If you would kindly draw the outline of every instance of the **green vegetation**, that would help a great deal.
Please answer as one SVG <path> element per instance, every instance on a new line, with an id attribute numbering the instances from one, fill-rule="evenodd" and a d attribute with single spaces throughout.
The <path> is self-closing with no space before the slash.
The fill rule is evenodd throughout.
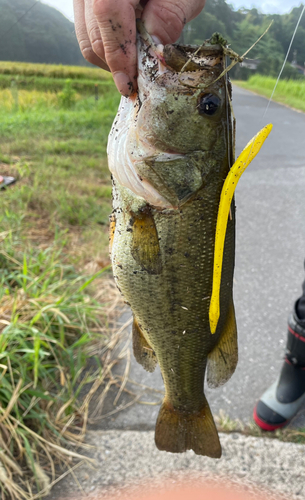
<path id="1" fill-rule="evenodd" d="M 219 413 L 215 418 L 214 416 L 218 432 L 227 433 L 234 433 L 236 432 L 248 436 L 258 437 L 270 439 L 277 439 L 284 442 L 291 442 L 305 445 L 305 429 L 303 428 L 298 429 L 286 428 L 270 432 L 261 430 L 255 423 L 254 421 L 246 424 L 238 420 L 233 420 L 221 409 Z"/>
<path id="2" fill-rule="evenodd" d="M 42 249 L 29 247 L 21 251 L 22 242 L 16 237 L 16 214 L 5 213 L 5 225 L 10 225 L 15 231 L 1 232 L 0 269 L 0 334 L 0 417 L 1 421 L 0 444 L 0 489 L 9 499 L 18 498 L 30 499 L 30 490 L 48 492 L 55 477 L 54 464 L 66 466 L 70 458 L 77 457 L 71 448 L 71 444 L 77 445 L 82 441 L 87 421 L 88 405 L 92 392 L 87 396 L 93 382 L 97 385 L 102 382 L 104 374 L 98 354 L 107 341 L 107 310 L 111 305 L 112 296 L 105 282 L 100 282 L 103 303 L 98 302 L 87 290 L 92 280 L 78 274 L 70 265 L 64 263 L 63 251 L 65 244 L 65 235 L 58 233 L 52 246 Z M 95 370 L 85 371 L 88 358 L 95 357 L 96 365 Z M 86 386 L 83 397 L 79 395 Z"/>
<path id="3" fill-rule="evenodd" d="M 273 100 L 285 104 L 301 111 L 305 112 L 305 81 L 280 80 L 274 93 Z M 270 98 L 276 82 L 275 78 L 260 76 L 262 75 L 255 75 L 246 81 L 236 81 L 235 83 L 240 86 L 258 93 L 268 98 Z"/>
<path id="4" fill-rule="evenodd" d="M 263 15 L 256 8 L 235 10 L 223 0 L 209 0 L 199 16 L 186 26 L 184 36 L 184 43 L 190 43 L 201 44 L 204 39 L 208 38 L 216 31 L 220 32 L 229 42 L 233 50 L 242 55 L 255 42 L 273 20 L 273 24 L 268 32 L 256 47 L 252 49 L 247 57 L 261 60 L 257 71 L 264 75 L 277 76 L 285 56 L 295 27 L 303 6 L 295 7 L 289 14 L 281 15 Z M 292 61 L 294 57 L 299 65 L 303 66 L 305 59 L 305 17 L 303 17 L 290 52 L 288 62 Z M 253 72 L 237 65 L 232 72 L 233 77 L 239 79 L 244 79 L 250 76 Z M 304 78 L 295 69 L 288 65 L 283 77 Z"/>
<path id="5" fill-rule="evenodd" d="M 108 273 L 108 216 L 111 211 L 111 182 L 106 160 L 106 146 L 109 130 L 118 106 L 120 96 L 111 82 L 97 101 L 94 94 L 82 94 L 73 88 L 73 76 L 68 68 L 60 68 L 63 84 L 60 92 L 31 90 L 20 90 L 17 77 L 12 87 L 0 90 L 0 174 L 17 176 L 17 183 L 4 191 L 0 191 L 1 202 L 0 221 L 0 428 L 0 487 L 3 499 L 32 499 L 31 492 L 48 492 L 54 477 L 70 468 L 78 444 L 84 439 L 89 401 L 108 373 L 104 360 L 109 334 L 109 315 L 118 301 L 113 282 Z M 86 74 L 77 74 L 78 81 L 86 81 Z M 56 81 L 49 74 L 46 79 Z"/>
<path id="6" fill-rule="evenodd" d="M 119 94 L 114 90 L 114 86 L 97 101 L 94 96 L 85 96 L 72 92 L 70 84 L 66 84 L 62 93 L 43 92 L 8 89 L 0 91 L 0 158 L 5 164 L 1 169 L 19 177 L 17 187 L 1 194 L 2 209 L 22 214 L 30 214 L 35 217 L 44 213 L 46 226 L 58 224 L 63 228 L 81 226 L 85 240 L 94 227 L 96 235 L 95 239 L 99 245 L 103 232 L 102 226 L 107 225 L 111 197 L 110 178 L 106 158 L 106 145 L 109 130 L 119 102 Z M 24 222 L 26 226 L 27 217 Z"/>
<path id="7" fill-rule="evenodd" d="M 18 62 L 4 61 L 0 61 L 0 74 L 14 75 L 30 77 L 42 77 L 56 79 L 86 80 L 103 81 L 105 80 L 112 81 L 110 73 L 99 68 L 93 67 L 68 66 L 49 64 L 35 64 Z"/>
<path id="8" fill-rule="evenodd" d="M 59 12 L 55 9 L 38 1 L 33 7 L 33 0 L 0 0 L 0 31 L 1 35 L 0 54 L 0 60 L 10 61 L 9 60 L 43 63 L 80 64 L 86 64 L 82 56 L 76 38 L 74 24 L 67 19 Z"/>
<path id="9" fill-rule="evenodd" d="M 0 89 L 4 89 L 12 87 L 16 87 L 20 90 L 35 90 L 43 92 L 58 92 L 62 91 L 66 84 L 67 80 L 70 80 L 72 89 L 80 93 L 85 93 L 93 95 L 97 92 L 99 96 L 113 90 L 113 80 L 111 74 L 98 68 L 40 64 L 32 64 L 0 61 Z"/>
<path id="10" fill-rule="evenodd" d="M 14 85 L 20 89 L 46 91 L 58 92 L 62 90 L 66 83 L 67 79 L 38 77 L 23 77 L 7 75 L 0 75 L 0 89 L 8 88 Z M 90 94 L 95 94 L 97 87 L 98 91 L 98 94 L 101 95 L 113 88 L 113 84 L 111 80 L 100 80 L 102 81 L 80 79 L 82 80 L 73 79 L 71 82 L 72 88 L 78 92 Z"/>

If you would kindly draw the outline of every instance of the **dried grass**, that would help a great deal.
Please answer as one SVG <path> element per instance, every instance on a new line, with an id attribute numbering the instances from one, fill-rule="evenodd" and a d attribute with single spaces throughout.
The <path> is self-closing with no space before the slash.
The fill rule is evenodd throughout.
<path id="1" fill-rule="evenodd" d="M 124 328 L 118 329 L 118 335 L 113 335 L 120 298 L 113 281 L 106 273 L 108 268 L 99 269 L 92 277 L 81 276 L 70 266 L 65 263 L 66 259 L 62 248 L 34 248 L 20 252 L 20 241 L 15 240 L 11 231 L 3 231 L 0 235 L 0 334 L 0 477 L 2 498 L 32 500 L 48 494 L 55 483 L 67 473 L 73 473 L 75 460 L 93 461 L 78 451 L 79 447 L 87 448 L 84 441 L 89 415 L 90 402 L 100 387 L 104 385 L 103 398 L 113 383 L 111 370 L 116 362 L 111 355 L 119 342 Z M 94 367 L 88 367 L 88 359 L 96 361 Z M 121 386 L 119 397 L 125 386 Z"/>

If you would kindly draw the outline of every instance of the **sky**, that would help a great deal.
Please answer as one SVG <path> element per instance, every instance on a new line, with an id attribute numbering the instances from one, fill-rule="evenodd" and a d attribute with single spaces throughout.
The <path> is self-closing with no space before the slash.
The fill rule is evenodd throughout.
<path id="1" fill-rule="evenodd" d="M 301 0 L 228 0 L 228 3 L 232 4 L 236 9 L 243 7 L 249 8 L 256 7 L 264 13 L 271 13 L 282 14 L 290 11 L 294 6 L 300 6 Z M 72 21 L 74 20 L 73 7 L 73 0 L 42 0 L 42 2 L 54 7 L 64 14 L 68 19 Z"/>

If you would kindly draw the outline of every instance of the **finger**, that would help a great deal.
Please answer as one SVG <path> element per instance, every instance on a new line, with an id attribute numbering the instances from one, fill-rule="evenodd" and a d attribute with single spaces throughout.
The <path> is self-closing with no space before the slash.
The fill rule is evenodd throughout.
<path id="1" fill-rule="evenodd" d="M 205 4 L 205 0 L 150 0 L 147 4 L 142 15 L 142 19 L 148 32 L 152 35 L 157 36 L 162 42 L 164 44 L 172 43 L 178 40 L 185 24 L 197 16 L 203 8 Z"/>
<path id="2" fill-rule="evenodd" d="M 94 53 L 98 56 L 100 60 L 102 60 L 107 67 L 108 71 L 110 71 L 106 64 L 104 46 L 103 48 L 103 43 L 100 30 L 96 19 L 93 10 L 92 0 L 85 0 L 85 20 L 86 28 L 90 42 L 91 47 Z"/>
<path id="3" fill-rule="evenodd" d="M 107 64 L 99 57 L 95 53 L 90 42 L 86 26 L 85 15 L 85 9 L 84 0 L 74 0 L 74 6 L 75 26 L 76 34 L 83 57 L 89 62 L 104 69 L 109 71 Z"/>
<path id="4" fill-rule="evenodd" d="M 128 96 L 136 89 L 136 76 L 137 75 L 136 66 L 137 57 L 136 52 L 136 36 L 135 9 L 138 4 L 138 0 L 93 0 L 93 9 L 100 31 L 103 42 L 106 62 L 112 73 L 118 90 L 124 95 Z"/>

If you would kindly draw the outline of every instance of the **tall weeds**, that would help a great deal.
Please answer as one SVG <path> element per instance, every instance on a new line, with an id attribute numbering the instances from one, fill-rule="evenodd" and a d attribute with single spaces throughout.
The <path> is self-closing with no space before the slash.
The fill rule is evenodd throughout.
<path id="1" fill-rule="evenodd" d="M 95 275 L 90 277 L 80 276 L 73 267 L 65 263 L 64 238 L 60 234 L 51 247 L 43 249 L 37 248 L 22 248 L 24 243 L 14 236 L 14 231 L 1 231 L 0 236 L 0 487 L 3 498 L 28 500 L 35 497 L 33 492 L 48 493 L 56 475 L 56 466 L 71 466 L 71 460 L 82 457 L 74 448 L 83 440 L 87 423 L 90 398 L 103 381 L 104 368 L 99 354 L 108 341 L 109 325 L 109 313 L 116 307 L 116 295 L 112 282 L 102 278 L 107 268 L 102 269 Z M 94 359 L 94 369 L 86 370 L 88 358 Z M 98 297 L 91 284 L 99 280 Z"/>

